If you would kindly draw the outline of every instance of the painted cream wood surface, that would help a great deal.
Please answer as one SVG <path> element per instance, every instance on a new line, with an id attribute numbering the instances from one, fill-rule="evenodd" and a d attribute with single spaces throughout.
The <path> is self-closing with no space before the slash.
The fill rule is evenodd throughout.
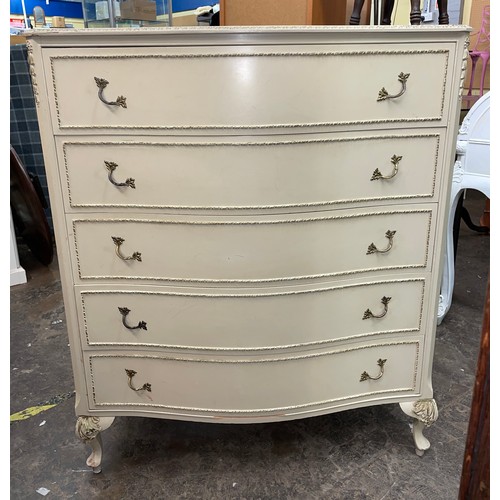
<path id="1" fill-rule="evenodd" d="M 422 120 L 439 123 L 447 111 L 447 77 L 449 53 L 453 46 L 420 43 L 401 46 L 390 44 L 370 45 L 356 44 L 332 47 L 328 45 L 253 47 L 186 48 L 181 47 L 165 49 L 161 47 L 108 49 L 94 48 L 91 53 L 81 48 L 46 50 L 45 64 L 50 73 L 53 91 L 50 96 L 53 114 L 54 133 L 60 134 L 68 130 L 93 129 L 160 129 L 251 128 L 296 127 L 305 124 Z M 397 77 L 401 72 L 410 74 L 406 99 L 398 101 L 377 101 L 379 91 L 384 87 L 393 95 L 402 89 Z M 103 78 L 110 82 L 103 94 L 108 101 L 114 101 L 118 95 L 126 97 L 127 108 L 106 106 L 97 99 L 97 87 L 93 77 Z"/>
<path id="2" fill-rule="evenodd" d="M 334 286 L 324 284 L 300 290 L 262 290 L 251 293 L 222 293 L 216 289 L 206 289 L 178 291 L 124 289 L 112 290 L 81 290 L 80 327 L 84 334 L 82 341 L 85 349 L 103 346 L 183 348 L 198 349 L 251 350 L 319 347 L 328 342 L 369 337 L 388 333 L 421 334 L 421 322 L 428 306 L 428 300 L 425 290 L 426 279 L 409 278 Z M 129 326 L 136 326 L 141 321 L 145 321 L 147 330 L 141 329 L 130 330 L 123 325 L 119 307 L 130 309 L 126 321 Z M 385 317 L 363 319 L 364 312 L 369 309 L 376 315 L 381 315 L 385 309 L 381 301 L 383 297 L 391 297 Z"/>
<path id="3" fill-rule="evenodd" d="M 414 340 L 398 343 L 382 343 L 376 346 L 349 346 L 342 350 L 329 350 L 299 355 L 251 359 L 245 358 L 220 359 L 183 357 L 140 356 L 94 353 L 89 356 L 89 373 L 93 391 L 92 404 L 96 407 L 111 405 L 161 406 L 194 414 L 207 411 L 216 416 L 220 413 L 277 413 L 285 412 L 295 406 L 332 405 L 337 400 L 361 397 L 369 398 L 387 392 L 418 393 L 417 365 L 419 350 L 419 341 Z M 388 358 L 384 375 L 380 380 L 360 382 L 360 375 L 366 370 L 376 377 L 380 371 L 376 361 L 384 356 Z M 128 379 L 125 369 L 132 369 L 138 373 L 133 379 L 134 387 L 140 387 L 145 383 L 151 383 L 151 391 L 131 391 L 127 386 Z"/>
<path id="4" fill-rule="evenodd" d="M 414 206 L 402 206 L 376 211 L 363 209 L 321 212 L 297 216 L 285 215 L 255 218 L 201 218 L 172 217 L 144 219 L 137 215 L 126 219 L 115 219 L 106 217 L 82 219 L 68 218 L 69 234 L 73 232 L 75 249 L 75 279 L 115 279 L 119 278 L 198 282 L 266 282 L 323 277 L 393 269 L 432 269 L 429 259 L 434 233 L 435 205 L 422 205 Z M 125 240 L 119 249 L 126 258 L 138 251 L 141 255 L 141 261 L 119 259 L 112 237 L 119 237 Z M 372 242 L 380 250 L 387 250 L 390 240 L 385 236 L 388 230 L 395 231 L 392 248 L 386 253 L 366 253 Z"/>
<path id="5" fill-rule="evenodd" d="M 376 132 L 364 136 L 360 134 L 352 135 L 325 134 L 310 136 L 294 135 L 261 140 L 242 138 L 179 141 L 145 138 L 141 141 L 125 137 L 121 140 L 102 140 L 95 142 L 88 140 L 68 141 L 58 139 L 59 163 L 63 165 L 61 182 L 67 192 L 65 201 L 67 210 L 82 208 L 179 208 L 212 209 L 274 207 L 279 208 L 330 205 L 342 205 L 372 200 L 393 202 L 408 199 L 436 200 L 441 175 L 443 131 L 439 128 L 422 131 L 383 134 Z M 106 161 L 118 164 L 112 179 L 122 183 L 129 178 L 134 178 L 135 188 L 114 186 L 108 179 Z M 370 180 L 377 167 L 383 175 L 390 176 L 394 171 L 393 156 L 401 156 L 397 174 L 391 179 Z"/>
<path id="6" fill-rule="evenodd" d="M 33 33 L 28 43 L 30 67 L 38 110 L 55 230 L 75 380 L 78 435 L 93 447 L 87 463 L 98 470 L 103 450 L 97 436 L 118 414 L 229 423 L 278 421 L 385 403 L 400 403 L 404 412 L 414 419 L 413 432 L 418 453 L 429 447 L 421 428 L 437 418 L 431 379 L 443 241 L 461 90 L 467 57 L 467 27 L 328 27 L 47 30 Z M 125 95 L 127 109 L 100 102 L 94 76 L 110 81 L 102 94 L 110 101 Z M 116 187 L 109 180 L 104 161 L 118 164 L 112 178 L 119 183 L 133 177 L 136 188 Z M 403 89 L 398 74 L 409 73 L 405 92 L 398 98 L 376 101 L 383 86 L 392 95 Z M 386 176 L 393 172 L 392 156 L 400 157 L 397 175 L 387 180 L 370 180 L 376 167 Z M 121 261 L 111 237 L 122 237 L 121 256 L 141 252 L 141 261 Z M 366 254 L 371 242 L 381 251 L 388 246 L 387 230 L 396 231 L 389 252 Z M 118 307 L 127 307 L 126 325 L 147 324 L 147 330 L 125 328 Z M 375 316 L 384 313 L 383 297 L 390 297 L 384 317 L 361 319 L 368 308 Z M 364 370 L 377 380 L 359 381 Z"/>

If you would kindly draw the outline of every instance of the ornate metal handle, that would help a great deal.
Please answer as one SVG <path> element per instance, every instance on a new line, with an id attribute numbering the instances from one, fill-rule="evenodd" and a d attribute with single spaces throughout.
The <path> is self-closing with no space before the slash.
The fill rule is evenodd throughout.
<path id="1" fill-rule="evenodd" d="M 370 309 L 367 309 L 364 313 L 362 320 L 363 318 L 363 320 L 371 318 L 382 318 L 387 314 L 388 310 L 388 304 L 392 297 L 388 297 L 384 296 L 381 300 L 382 304 L 384 305 L 384 309 L 382 313 L 380 315 L 376 315 L 372 313 Z"/>
<path id="2" fill-rule="evenodd" d="M 139 388 L 135 388 L 132 384 L 132 379 L 137 373 L 137 372 L 133 370 L 125 369 L 126 373 L 128 377 L 128 385 L 132 390 L 137 391 L 145 390 L 149 392 L 151 392 L 151 385 L 152 384 L 148 383 L 143 384 L 143 386 Z"/>
<path id="3" fill-rule="evenodd" d="M 127 108 L 126 97 L 122 96 L 117 97 L 116 101 L 107 101 L 103 96 L 103 91 L 109 83 L 108 81 L 102 78 L 94 77 L 94 79 L 99 89 L 98 94 L 99 99 L 104 103 L 108 105 L 119 106 L 124 107 L 122 108 Z"/>
<path id="4" fill-rule="evenodd" d="M 113 237 L 114 236 L 111 237 L 116 247 L 115 250 L 116 254 L 120 259 L 125 261 L 130 260 L 136 260 L 140 262 L 142 261 L 141 253 L 139 252 L 135 252 L 130 256 L 127 257 L 122 255 L 120 249 L 121 245 L 123 244 L 125 240 L 123 238 L 119 237 Z"/>
<path id="5" fill-rule="evenodd" d="M 124 182 L 120 183 L 115 181 L 113 178 L 113 173 L 116 169 L 119 166 L 114 162 L 112 162 L 104 161 L 106 167 L 108 171 L 108 178 L 111 183 L 116 186 L 121 187 L 129 187 L 134 189 L 136 188 L 135 183 L 135 179 L 131 178 L 127 178 Z"/>
<path id="6" fill-rule="evenodd" d="M 382 179 L 386 180 L 395 177 L 398 172 L 399 166 L 399 162 L 401 161 L 402 157 L 402 156 L 393 155 L 391 159 L 391 162 L 393 166 L 393 170 L 392 173 L 386 176 L 382 175 L 379 169 L 377 167 L 375 170 L 371 178 L 371 181 Z"/>
<path id="7" fill-rule="evenodd" d="M 389 230 L 385 233 L 385 235 L 387 239 L 388 237 L 389 241 L 387 248 L 380 250 L 377 248 L 373 242 L 370 244 L 367 250 L 366 254 L 379 253 L 386 253 L 390 251 L 393 245 L 393 238 L 396 232 L 397 231 L 393 231 Z"/>
<path id="8" fill-rule="evenodd" d="M 369 379 L 373 380 L 377 380 L 379 379 L 383 376 L 384 372 L 384 366 L 387 360 L 388 359 L 378 359 L 377 364 L 380 368 L 380 373 L 375 377 L 370 376 L 365 370 L 362 374 L 361 373 L 360 382 L 362 382 Z"/>
<path id="9" fill-rule="evenodd" d="M 132 330 L 137 329 L 142 329 L 147 330 L 147 323 L 143 321 L 139 321 L 139 323 L 135 326 L 131 326 L 126 323 L 126 319 L 127 315 L 131 312 L 128 308 L 124 307 L 118 307 L 118 309 L 122 316 L 122 322 L 124 326 L 128 329 Z"/>
<path id="10" fill-rule="evenodd" d="M 384 86 L 379 92 L 378 98 L 377 101 L 382 101 L 388 99 L 392 99 L 397 98 L 404 94 L 406 90 L 406 83 L 410 75 L 409 73 L 405 73 L 401 72 L 398 76 L 398 81 L 402 84 L 402 88 L 400 92 L 397 94 L 393 95 L 389 95 L 388 91 L 387 91 Z"/>

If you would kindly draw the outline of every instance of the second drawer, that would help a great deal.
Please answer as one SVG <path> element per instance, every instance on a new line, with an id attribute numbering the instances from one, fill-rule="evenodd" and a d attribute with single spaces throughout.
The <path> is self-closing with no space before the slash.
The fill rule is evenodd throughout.
<path id="1" fill-rule="evenodd" d="M 432 199 L 439 184 L 441 159 L 439 130 L 430 129 L 418 133 L 335 136 L 323 134 L 295 137 L 254 139 L 250 142 L 240 138 L 224 141 L 220 139 L 181 141 L 164 139 L 98 141 L 85 139 L 77 141 L 59 140 L 62 186 L 66 189 L 67 209 L 115 208 L 206 209 L 233 210 L 336 205 L 375 200 Z"/>
<path id="2" fill-rule="evenodd" d="M 81 305 L 79 317 L 84 346 L 88 348 L 103 347 L 133 346 L 235 351 L 242 350 L 252 351 L 319 346 L 330 342 L 387 333 L 420 331 L 422 314 L 427 307 L 424 278 L 411 278 L 352 284 L 324 284 L 320 286 L 249 290 L 234 292 L 201 289 L 184 291 L 180 289 L 169 290 L 159 287 L 121 290 L 111 289 L 90 290 L 77 287 L 77 303 Z"/>

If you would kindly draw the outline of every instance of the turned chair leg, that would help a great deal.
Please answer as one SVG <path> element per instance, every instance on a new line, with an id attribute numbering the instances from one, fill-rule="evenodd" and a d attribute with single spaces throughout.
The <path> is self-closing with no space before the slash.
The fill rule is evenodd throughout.
<path id="1" fill-rule="evenodd" d="M 437 0 L 439 15 L 438 19 L 438 23 L 441 25 L 445 25 L 449 24 L 449 18 L 448 14 L 447 9 L 448 0 Z"/>
<path id="2" fill-rule="evenodd" d="M 382 15 L 381 25 L 391 25 L 391 18 L 394 6 L 395 1 L 393 0 L 384 0 L 383 6 Z"/>
<path id="3" fill-rule="evenodd" d="M 480 57 L 482 62 L 481 80 L 480 83 L 480 95 L 481 97 L 484 93 L 484 82 L 488 63 L 490 56 L 489 52 L 486 54 L 483 53 Z"/>
<path id="4" fill-rule="evenodd" d="M 359 25 L 360 23 L 361 15 L 361 11 L 363 7 L 364 3 L 364 0 L 355 0 L 352 13 L 350 19 L 349 24 L 352 25 Z"/>
<path id="5" fill-rule="evenodd" d="M 411 0 L 411 2 L 410 21 L 411 25 L 420 25 L 421 23 L 421 15 L 420 4 L 420 0 Z"/>

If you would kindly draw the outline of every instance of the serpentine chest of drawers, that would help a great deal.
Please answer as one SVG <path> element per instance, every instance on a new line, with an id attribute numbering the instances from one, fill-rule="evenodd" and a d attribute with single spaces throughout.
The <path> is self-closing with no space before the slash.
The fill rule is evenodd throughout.
<path id="1" fill-rule="evenodd" d="M 76 390 L 77 435 L 93 449 L 87 463 L 99 471 L 102 452 L 100 433 L 118 416 L 146 416 L 207 422 L 248 423 L 295 419 L 376 404 L 397 403 L 414 419 L 413 432 L 418 454 L 430 447 L 421 430 L 438 418 L 431 377 L 445 219 L 468 37 L 468 27 L 418 27 L 202 28 L 33 31 L 28 44 L 32 78 L 38 108 L 69 333 Z"/>

